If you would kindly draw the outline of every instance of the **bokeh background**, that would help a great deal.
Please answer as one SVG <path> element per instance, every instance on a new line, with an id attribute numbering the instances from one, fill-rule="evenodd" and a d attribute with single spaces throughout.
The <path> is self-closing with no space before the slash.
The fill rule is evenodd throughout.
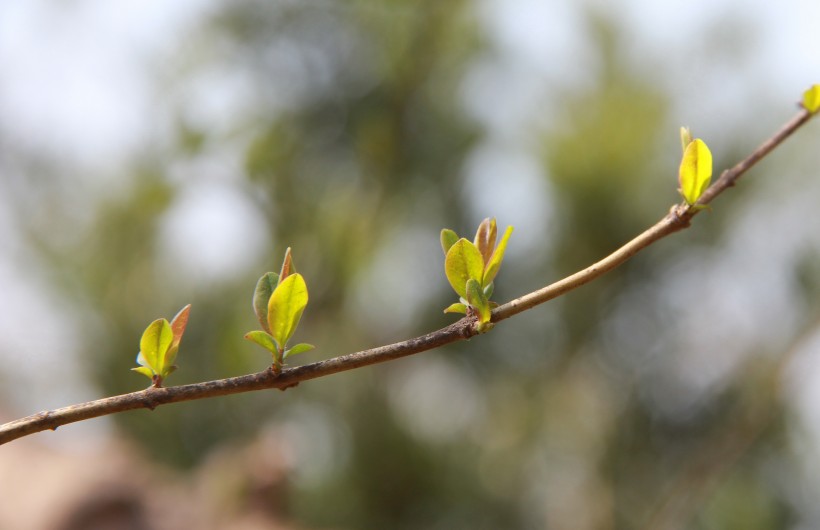
<path id="1" fill-rule="evenodd" d="M 194 304 L 172 385 L 262 371 L 270 356 L 241 337 L 257 325 L 249 303 L 257 277 L 277 268 L 288 245 L 312 295 L 296 338 L 319 347 L 293 362 L 307 362 L 413 337 L 453 321 L 440 310 L 455 300 L 445 280 L 438 233 L 445 226 L 469 236 L 487 215 L 515 228 L 494 297 L 502 302 L 559 279 L 604 256 L 662 216 L 675 201 L 680 125 L 688 125 L 714 152 L 716 172 L 737 162 L 792 115 L 803 90 L 820 80 L 817 2 L 464 0 L 241 1 L 0 1 L 0 418 L 9 419 L 84 400 L 142 389 L 148 381 L 132 372 L 140 334 L 149 321 Z M 820 386 L 820 239 L 819 124 L 810 123 L 695 220 L 693 228 L 660 242 L 605 278 L 499 325 L 488 335 L 402 360 L 306 383 L 286 392 L 263 392 L 134 412 L 60 428 L 0 447 L 0 527 L 7 528 L 603 529 L 674 528 L 810 529 L 820 527 Z"/>

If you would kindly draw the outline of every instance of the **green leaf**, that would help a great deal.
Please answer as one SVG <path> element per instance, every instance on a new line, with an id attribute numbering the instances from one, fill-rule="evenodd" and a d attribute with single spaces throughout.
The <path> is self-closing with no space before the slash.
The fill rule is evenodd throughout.
<path id="1" fill-rule="evenodd" d="M 491 284 L 494 280 L 499 270 L 504 257 L 508 241 L 514 229 L 512 226 L 508 226 L 493 254 L 487 264 L 481 283 L 485 287 Z"/>
<path id="2" fill-rule="evenodd" d="M 495 218 L 485 218 L 480 224 L 473 242 L 481 254 L 485 264 L 488 262 L 494 250 L 497 239 L 497 227 Z"/>
<path id="3" fill-rule="evenodd" d="M 312 345 L 305 343 L 299 343 L 290 348 L 284 352 L 283 360 L 289 357 L 312 350 L 316 347 Z"/>
<path id="4" fill-rule="evenodd" d="M 265 331 L 255 330 L 245 334 L 244 338 L 259 345 L 268 350 L 274 355 L 278 352 L 278 348 L 276 342 L 272 336 Z"/>
<path id="5" fill-rule="evenodd" d="M 491 298 L 494 291 L 494 282 L 491 281 L 491 282 L 483 287 L 483 289 L 485 296 L 488 300 Z"/>
<path id="6" fill-rule="evenodd" d="M 474 244 L 463 238 L 457 241 L 448 251 L 445 260 L 445 273 L 450 284 L 459 296 L 466 298 L 466 283 L 470 278 L 480 282 L 484 267 L 483 259 L 479 251 Z"/>
<path id="7" fill-rule="evenodd" d="M 139 367 L 131 368 L 131 370 L 144 375 L 153 381 L 154 373 L 150 368 L 142 366 Z"/>
<path id="8" fill-rule="evenodd" d="M 283 349 L 294 333 L 304 310 L 308 302 L 308 293 L 305 281 L 299 273 L 290 275 L 282 281 L 273 292 L 268 305 L 268 321 L 272 336 Z"/>
<path id="9" fill-rule="evenodd" d="M 441 244 L 445 257 L 451 247 L 458 241 L 459 237 L 453 230 L 449 229 L 442 229 L 440 236 L 440 240 Z"/>
<path id="10" fill-rule="evenodd" d="M 483 323 L 489 322 L 491 317 L 491 312 L 488 301 L 478 281 L 473 279 L 469 279 L 466 284 L 467 299 L 469 304 L 476 312 L 480 322 Z"/>
<path id="11" fill-rule="evenodd" d="M 152 370 L 156 375 L 162 375 L 166 368 L 166 354 L 172 344 L 173 338 L 173 332 L 170 325 L 166 319 L 157 319 L 147 327 L 142 336 L 140 343 L 140 353 L 145 363 L 144 365 Z"/>
<path id="12" fill-rule="evenodd" d="M 709 185 L 712 173 L 712 156 L 710 151 L 706 144 L 700 139 L 695 139 L 687 146 L 682 159 L 679 172 L 679 178 L 680 186 L 679 191 L 689 205 L 694 205 Z"/>
<path id="13" fill-rule="evenodd" d="M 278 284 L 279 274 L 272 272 L 268 272 L 259 279 L 254 292 L 253 301 L 253 305 L 254 311 L 260 324 L 264 330 L 270 333 L 268 321 L 268 304 L 273 292 Z"/>
<path id="14" fill-rule="evenodd" d="M 296 273 L 295 267 L 292 262 L 291 249 L 289 246 L 286 250 L 285 255 L 279 276 L 278 281 L 280 283 L 286 279 L 290 275 Z"/>
<path id="15" fill-rule="evenodd" d="M 444 309 L 443 313 L 457 313 L 466 314 L 467 308 L 465 304 L 461 303 L 454 303 Z"/>
<path id="16" fill-rule="evenodd" d="M 137 354 L 136 362 L 141 366 L 130 369 L 134 371 L 140 373 L 144 375 L 153 381 L 156 374 L 152 368 L 146 364 L 147 362 L 141 352 Z"/>
<path id="17" fill-rule="evenodd" d="M 805 109 L 812 114 L 817 113 L 820 108 L 820 85 L 816 84 L 804 92 L 802 104 Z"/>

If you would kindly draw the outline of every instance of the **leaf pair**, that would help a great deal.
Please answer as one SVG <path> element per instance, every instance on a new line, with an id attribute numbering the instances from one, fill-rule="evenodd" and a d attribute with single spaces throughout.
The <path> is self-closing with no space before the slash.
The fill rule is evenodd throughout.
<path id="1" fill-rule="evenodd" d="M 480 330 L 485 331 L 490 328 L 491 310 L 498 305 L 489 301 L 493 291 L 493 282 L 500 268 L 509 238 L 514 228 L 508 227 L 497 246 L 497 227 L 495 219 L 486 218 L 480 223 L 473 242 L 460 238 L 453 230 L 445 229 L 441 231 L 441 243 L 445 256 L 445 271 L 448 281 L 460 298 L 460 302 L 453 304 L 443 311 L 468 314 L 468 308 L 479 317 Z"/>
<path id="2" fill-rule="evenodd" d="M 295 332 L 308 301 L 308 293 L 305 281 L 301 275 L 296 272 L 292 261 L 290 248 L 288 248 L 279 274 L 269 271 L 258 280 L 253 299 L 253 307 L 263 330 L 250 331 L 244 337 L 270 351 L 273 357 L 273 367 L 276 372 L 281 371 L 285 358 L 314 349 L 313 345 L 301 343 L 287 349 L 287 344 Z"/>
<path id="3" fill-rule="evenodd" d="M 182 337 L 188 322 L 191 305 L 183 307 L 170 323 L 165 318 L 156 320 L 149 325 L 144 332 L 140 341 L 140 351 L 137 357 L 137 363 L 141 366 L 131 369 L 146 376 L 151 379 L 154 387 L 160 387 L 163 380 L 177 368 L 174 364 Z"/>
<path id="4" fill-rule="evenodd" d="M 688 205 L 693 206 L 709 186 L 712 175 L 712 155 L 707 145 L 700 139 L 692 139 L 689 129 L 681 127 L 681 138 L 683 150 L 683 155 L 679 171 L 679 191 Z"/>

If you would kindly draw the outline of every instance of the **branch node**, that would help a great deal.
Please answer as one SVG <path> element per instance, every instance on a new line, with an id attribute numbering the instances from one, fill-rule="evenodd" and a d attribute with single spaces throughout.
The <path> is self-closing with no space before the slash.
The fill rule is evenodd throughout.
<path id="1" fill-rule="evenodd" d="M 295 381 L 291 383 L 289 383 L 280 387 L 277 387 L 279 390 L 284 392 L 285 390 L 298 386 L 299 382 L 300 381 Z"/>
<path id="2" fill-rule="evenodd" d="M 464 322 L 464 325 L 460 326 L 459 334 L 466 340 L 468 340 L 473 337 L 480 334 L 479 328 L 480 324 L 477 316 L 473 315 L 467 317 Z"/>
<path id="3" fill-rule="evenodd" d="M 140 401 L 144 407 L 152 411 L 159 405 L 153 398 L 149 393 L 153 391 L 156 387 L 152 386 L 145 390 L 140 398 Z"/>
<path id="4" fill-rule="evenodd" d="M 691 223 L 691 219 L 690 206 L 683 203 L 679 204 L 675 204 L 670 208 L 669 215 L 677 230 L 688 228 Z"/>

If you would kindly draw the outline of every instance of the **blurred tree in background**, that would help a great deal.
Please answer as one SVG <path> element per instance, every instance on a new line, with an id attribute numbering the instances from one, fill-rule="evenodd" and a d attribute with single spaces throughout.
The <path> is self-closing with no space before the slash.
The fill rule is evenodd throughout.
<path id="1" fill-rule="evenodd" d="M 54 178 L 59 170 L 33 158 L 25 166 L 43 182 L 10 182 L 7 190 L 19 196 L 17 218 L 52 271 L 49 278 L 82 317 L 85 363 L 102 395 L 134 390 L 144 383 L 131 373 L 140 333 L 148 322 L 194 304 L 172 385 L 261 371 L 270 359 L 240 338 L 256 325 L 249 301 L 257 277 L 276 268 L 288 245 L 312 295 L 297 339 L 319 346 L 300 363 L 392 342 L 439 327 L 451 320 L 440 311 L 451 302 L 437 237 L 442 226 L 467 234 L 486 215 L 508 224 L 503 211 L 482 211 L 495 191 L 469 176 L 469 161 L 493 133 L 463 103 L 471 67 L 493 55 L 471 2 L 358 1 L 341 3 L 240 1 L 227 4 L 187 37 L 175 64 L 161 66 L 162 106 L 173 115 L 173 127 L 138 154 L 121 191 L 83 190 Z M 257 393 L 115 416 L 118 427 L 160 461 L 182 468 L 197 467 L 215 449 L 270 434 L 290 442 L 295 471 L 286 509 L 308 528 L 637 528 L 655 514 L 659 527 L 783 529 L 795 508 L 777 478 L 790 469 L 790 448 L 771 377 L 788 346 L 815 323 L 817 274 L 808 254 L 794 247 L 778 273 L 804 300 L 785 302 L 801 309 L 802 319 L 780 328 L 762 312 L 751 312 L 752 325 L 729 318 L 748 306 L 734 292 L 761 272 L 754 267 L 720 295 L 721 283 L 749 258 L 726 241 L 743 237 L 744 212 L 759 204 L 767 178 L 759 169 L 739 193 L 729 193 L 687 233 L 675 236 L 597 282 L 497 327 L 489 335 L 387 365 L 334 376 L 281 393 Z M 588 11 L 584 26 L 593 58 L 584 86 L 558 84 L 542 97 L 551 114 L 547 124 L 533 116 L 526 137 L 543 179 L 519 208 L 551 209 L 550 226 L 517 226 L 495 298 L 502 301 L 562 277 L 604 256 L 665 213 L 675 200 L 678 147 L 670 93 L 657 72 L 643 72 L 628 51 L 628 35 L 609 17 Z M 240 206 L 218 215 L 248 219 L 249 257 L 239 259 L 216 252 L 214 260 L 233 264 L 225 270 L 184 258 L 190 237 L 207 241 L 214 224 L 184 226 L 183 207 L 195 198 L 228 196 Z M 749 136 L 763 138 L 782 118 L 764 115 L 749 132 L 715 118 L 718 170 L 750 150 Z M 236 87 L 230 113 L 221 112 L 203 87 Z M 88 193 L 94 198 L 88 211 L 75 212 L 72 197 Z M 787 174 L 790 160 L 784 155 L 765 167 Z M 514 189 L 515 178 L 501 172 L 495 178 Z M 720 467 L 747 447 L 733 467 Z M 725 334 L 713 321 L 728 321 Z"/>

